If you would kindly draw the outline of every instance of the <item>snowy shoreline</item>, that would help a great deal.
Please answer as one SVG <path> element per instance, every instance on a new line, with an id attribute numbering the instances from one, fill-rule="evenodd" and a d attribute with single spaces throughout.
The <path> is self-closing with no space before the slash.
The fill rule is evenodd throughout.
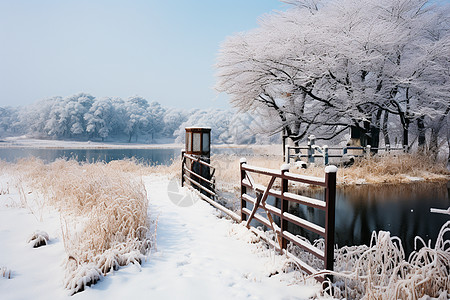
<path id="1" fill-rule="evenodd" d="M 23 137 L 11 137 L 0 139 L 0 148 L 29 148 L 52 149 L 182 149 L 186 146 L 182 143 L 179 143 L 163 141 L 162 143 L 156 143 L 152 144 L 144 143 L 130 143 L 113 141 L 111 142 L 101 142 L 66 140 L 51 140 L 30 138 L 22 136 Z M 265 145 L 253 144 L 249 145 L 229 144 L 212 144 L 210 147 L 219 149 L 226 148 L 250 148 L 257 151 L 267 152 L 265 151 L 280 153 L 281 155 L 282 150 L 280 145 L 270 145 L 272 144 Z"/>
<path id="2" fill-rule="evenodd" d="M 148 294 L 157 299 L 200 299 L 207 298 L 226 299 L 263 298 L 307 299 L 320 292 L 320 284 L 313 282 L 301 283 L 301 275 L 296 271 L 285 273 L 281 271 L 290 263 L 283 257 L 275 254 L 272 249 L 265 249 L 245 227 L 218 216 L 217 212 L 207 202 L 195 200 L 192 206 L 181 207 L 174 204 L 167 193 L 170 177 L 162 175 L 155 174 L 141 177 L 148 193 L 149 204 L 148 215 L 152 218 L 157 219 L 156 246 L 141 266 L 131 264 L 109 273 L 96 284 L 75 295 L 74 299 L 122 298 L 126 297 L 138 298 Z M 0 248 L 0 267 L 6 267 L 11 273 L 11 279 L 0 277 L 0 290 L 2 290 L 2 299 L 71 299 L 69 291 L 63 288 L 64 269 L 61 263 L 67 255 L 64 250 L 64 238 L 60 212 L 45 204 L 41 194 L 33 188 L 20 184 L 26 191 L 26 201 L 22 202 L 19 190 L 15 186 L 12 174 L 3 174 L 0 178 L 0 225 L 0 238 L 3 244 Z M 49 233 L 50 240 L 48 245 L 37 249 L 30 247 L 26 242 L 27 236 L 37 229 L 44 230 Z"/>

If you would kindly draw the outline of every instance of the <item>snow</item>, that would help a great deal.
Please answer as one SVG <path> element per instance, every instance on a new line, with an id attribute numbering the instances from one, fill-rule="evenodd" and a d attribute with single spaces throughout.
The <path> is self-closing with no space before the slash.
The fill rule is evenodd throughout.
<path id="1" fill-rule="evenodd" d="M 316 294 L 321 287 L 313 282 L 306 285 L 300 283 L 298 272 L 280 272 L 287 263 L 286 259 L 256 242 L 257 238 L 243 226 L 224 218 L 219 218 L 216 210 L 204 201 L 196 201 L 191 207 L 178 207 L 170 201 L 167 191 L 167 186 L 170 180 L 167 176 L 155 174 L 143 178 L 149 197 L 149 214 L 153 219 L 157 219 L 157 245 L 141 268 L 133 264 L 108 274 L 100 282 L 73 296 L 73 299 L 119 299 L 149 296 L 155 299 L 292 299 L 306 299 Z M 64 272 L 62 264 L 65 254 L 61 231 L 60 217 L 56 211 L 45 206 L 42 210 L 24 208 L 33 206 L 33 202 L 39 202 L 39 195 L 27 190 L 25 192 L 27 202 L 22 200 L 11 179 L 4 175 L 0 175 L 0 186 L 4 191 L 8 186 L 10 191 L 0 195 L 0 268 L 5 267 L 12 271 L 12 279 L 0 278 L 1 299 L 59 299 L 70 298 L 67 290 L 63 288 Z M 27 238 L 37 230 L 46 231 L 49 236 L 48 245 L 33 249 L 27 243 Z"/>

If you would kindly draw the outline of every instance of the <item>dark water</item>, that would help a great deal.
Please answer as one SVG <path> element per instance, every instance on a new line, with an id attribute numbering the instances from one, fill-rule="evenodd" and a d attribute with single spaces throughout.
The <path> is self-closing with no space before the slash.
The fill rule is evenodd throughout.
<path id="1" fill-rule="evenodd" d="M 46 162 L 51 162 L 60 158 L 72 158 L 82 162 L 98 162 L 96 161 L 108 162 L 115 160 L 134 158 L 144 163 L 152 165 L 160 164 L 165 165 L 171 164 L 172 159 L 174 159 L 181 154 L 179 149 L 59 149 L 37 148 L 0 148 L 0 159 L 9 162 L 14 162 L 19 159 L 33 157 L 39 158 Z"/>
<path id="2" fill-rule="evenodd" d="M 373 231 L 390 231 L 391 236 L 397 236 L 402 240 L 406 253 L 410 253 L 414 248 L 414 236 L 421 236 L 427 243 L 430 238 L 433 247 L 440 229 L 445 222 L 450 220 L 450 216 L 441 214 L 431 213 L 429 208 L 436 208 L 447 209 L 450 205 L 450 182 L 431 183 L 417 182 L 417 183 L 394 185 L 383 185 L 379 186 L 367 185 L 340 188 L 337 192 L 336 203 L 336 243 L 340 246 L 365 244 L 369 245 L 371 236 Z M 320 225 L 324 226 L 325 215 L 323 211 L 296 204 L 292 204 L 289 209 L 291 213 Z M 316 234 L 308 231 L 289 223 L 289 231 L 303 235 L 312 241 L 320 237 Z M 302 191 L 301 194 L 323 200 L 323 191 L 317 189 L 313 191 Z M 267 201 L 273 203 L 279 208 L 280 200 L 272 198 Z M 279 223 L 279 218 L 274 220 Z"/>
<path id="3" fill-rule="evenodd" d="M 33 148 L 0 148 L 0 159 L 9 162 L 15 162 L 20 159 L 32 157 L 39 158 L 46 162 L 52 162 L 59 158 L 74 159 L 81 162 L 108 162 L 115 160 L 134 158 L 146 164 L 155 165 L 167 165 L 171 164 L 173 159 L 179 159 L 181 151 L 181 149 L 71 149 Z M 218 149 L 212 148 L 212 154 L 234 154 L 238 155 L 251 153 L 251 149 L 245 148 L 222 148 Z"/>

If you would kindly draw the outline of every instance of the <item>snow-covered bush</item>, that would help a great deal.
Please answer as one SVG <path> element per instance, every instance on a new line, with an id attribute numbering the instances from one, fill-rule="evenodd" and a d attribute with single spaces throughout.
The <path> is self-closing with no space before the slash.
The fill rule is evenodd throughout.
<path id="1" fill-rule="evenodd" d="M 27 243 L 31 245 L 33 248 L 37 248 L 48 244 L 49 239 L 49 235 L 45 232 L 43 231 L 37 230 L 28 238 Z"/>

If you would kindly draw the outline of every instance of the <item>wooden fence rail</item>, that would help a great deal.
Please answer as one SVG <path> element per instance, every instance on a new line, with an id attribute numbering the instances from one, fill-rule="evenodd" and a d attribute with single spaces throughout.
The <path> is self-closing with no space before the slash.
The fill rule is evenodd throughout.
<path id="1" fill-rule="evenodd" d="M 285 162 L 289 164 L 292 159 L 297 159 L 306 158 L 309 163 L 315 163 L 315 158 L 323 158 L 324 165 L 329 165 L 329 158 L 341 158 L 346 155 L 352 150 L 359 153 L 352 153 L 351 156 L 356 157 L 361 157 L 369 155 L 373 151 L 382 151 L 386 153 L 390 153 L 392 151 L 397 151 L 406 152 L 409 150 L 407 148 L 399 147 L 391 147 L 388 145 L 382 148 L 371 148 L 370 146 L 362 147 L 351 146 L 341 147 L 329 147 L 325 145 L 321 147 L 317 145 L 310 145 L 306 146 L 302 146 L 294 147 L 288 146 L 285 152 L 286 153 Z"/>
<path id="2" fill-rule="evenodd" d="M 262 168 L 248 165 L 246 159 L 241 159 L 241 164 L 240 168 L 241 176 L 241 220 L 246 222 L 246 226 L 256 231 L 249 223 L 254 219 L 272 229 L 276 236 L 279 245 L 273 245 L 282 252 L 289 254 L 286 249 L 289 241 L 320 259 L 324 261 L 324 268 L 333 271 L 334 251 L 335 215 L 336 181 L 336 176 L 337 168 L 334 166 L 329 166 L 325 168 L 325 178 L 321 178 L 305 176 L 300 175 L 289 172 L 289 165 L 283 165 L 281 170 L 275 170 Z M 325 211 L 325 228 L 319 225 L 306 220 L 292 214 L 288 212 L 289 202 L 297 203 Z M 305 183 L 312 185 L 320 186 L 325 188 L 325 201 L 320 200 L 299 195 L 289 192 L 289 182 Z M 291 223 L 318 234 L 324 238 L 325 242 L 325 249 L 321 250 L 299 238 L 288 230 L 288 223 Z M 308 265 L 294 256 L 288 255 L 295 260 L 306 273 L 313 274 L 319 271 Z M 270 177 L 269 184 L 266 186 L 256 183 L 251 175 L 252 173 Z M 281 200 L 281 209 L 267 203 L 266 200 L 269 195 L 273 196 Z M 281 186 L 279 190 L 272 187 L 276 179 L 281 180 Z M 280 217 L 280 227 L 273 220 L 273 215 Z M 267 217 L 261 215 L 256 213 L 258 209 L 263 209 Z M 256 198 L 247 193 L 247 189 L 251 189 L 255 192 Z M 251 203 L 253 206 L 252 210 L 247 208 L 247 203 Z M 318 280 L 323 281 L 323 278 L 317 278 Z M 259 234 L 263 239 L 264 235 Z"/>
<path id="3" fill-rule="evenodd" d="M 212 165 L 204 161 L 199 157 L 182 152 L 181 184 L 183 186 L 187 183 L 189 183 L 188 187 L 196 194 L 201 198 L 209 203 L 229 216 L 236 221 L 239 222 L 241 221 L 239 215 L 217 202 L 218 195 L 215 186 L 215 181 L 214 177 L 215 169 Z M 193 171 L 192 164 L 196 163 L 208 168 L 207 170 L 208 178 L 203 177 L 201 172 L 197 173 Z"/>

